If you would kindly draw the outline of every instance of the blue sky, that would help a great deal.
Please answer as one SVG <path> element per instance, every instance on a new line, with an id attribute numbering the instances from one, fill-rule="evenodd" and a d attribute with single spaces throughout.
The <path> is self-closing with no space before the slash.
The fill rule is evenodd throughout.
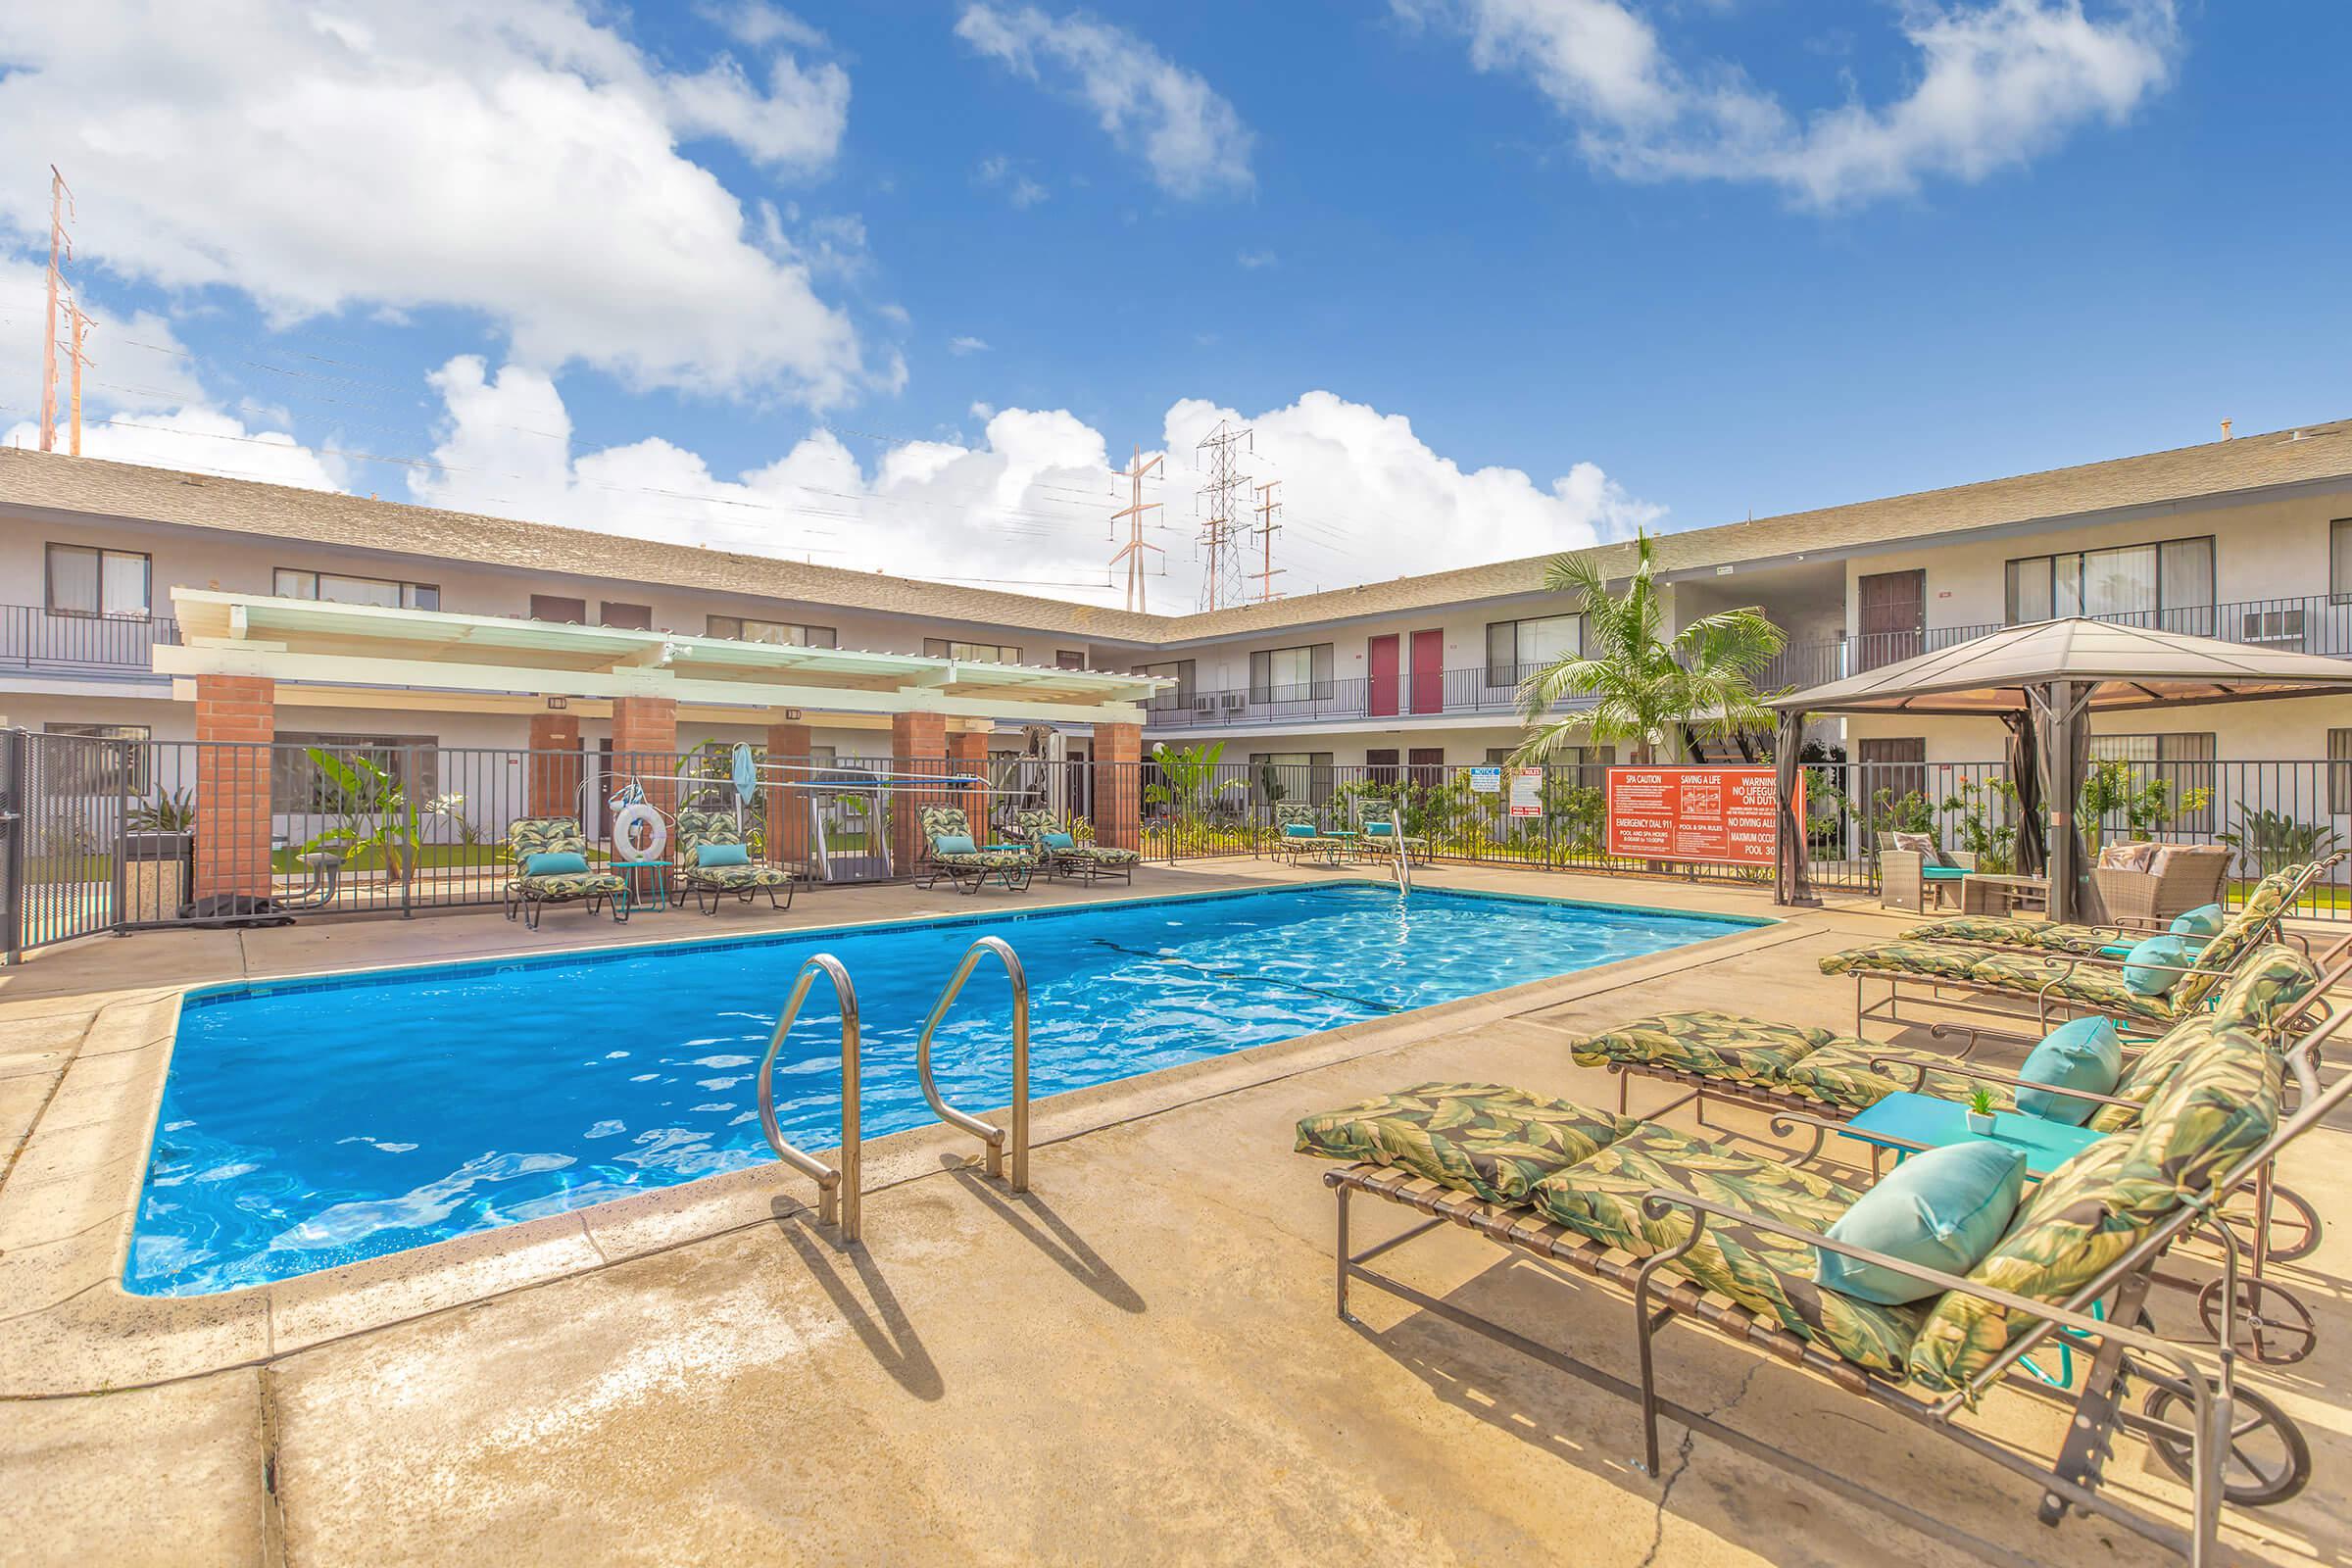
<path id="1" fill-rule="evenodd" d="M 1401 0 L 1386 5 L 642 7 L 632 12 L 521 0 L 486 20 L 458 5 L 267 7 L 201 24 L 124 4 L 0 21 L 0 402 L 21 445 L 37 389 L 40 234 L 54 161 L 75 187 L 78 283 L 95 318 L 88 451 L 865 566 L 1010 580 L 1099 599 L 1113 466 L 1136 445 L 1171 451 L 1158 609 L 1195 603 L 1193 442 L 1225 412 L 1256 424 L 1255 477 L 1283 480 L 1291 588 L 1326 586 L 1656 527 L 1693 526 L 2204 440 L 2346 414 L 2342 61 L 2352 47 L 2352 7 L 2115 0 Z"/>

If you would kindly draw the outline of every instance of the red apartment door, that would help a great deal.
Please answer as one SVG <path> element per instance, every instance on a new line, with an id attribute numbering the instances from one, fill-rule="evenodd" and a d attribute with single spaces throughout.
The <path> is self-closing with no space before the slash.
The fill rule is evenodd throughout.
<path id="1" fill-rule="evenodd" d="M 1393 634 L 1369 639 L 1367 645 L 1367 715 L 1396 715 L 1399 711 L 1399 637 Z"/>
<path id="2" fill-rule="evenodd" d="M 1443 683 L 1444 634 L 1442 630 L 1422 630 L 1411 634 L 1411 680 L 1410 712 L 1431 713 L 1442 711 L 1444 705 Z"/>
<path id="3" fill-rule="evenodd" d="M 1914 656 L 1924 651 L 1925 570 L 1863 575 L 1858 581 L 1861 641 L 1857 668 L 1870 669 Z"/>

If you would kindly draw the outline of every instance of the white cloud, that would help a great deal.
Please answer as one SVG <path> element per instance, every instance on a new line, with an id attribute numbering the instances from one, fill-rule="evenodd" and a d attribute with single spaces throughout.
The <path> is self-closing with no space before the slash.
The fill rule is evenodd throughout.
<path id="1" fill-rule="evenodd" d="M 948 344 L 949 352 L 954 355 L 962 356 L 989 351 L 991 345 L 985 340 L 975 336 L 959 335 L 951 338 Z"/>
<path id="2" fill-rule="evenodd" d="M 0 223 L 28 244 L 46 235 L 49 161 L 64 167 L 79 198 L 82 254 L 117 273 L 177 290 L 223 286 L 246 292 L 281 324 L 333 311 L 454 309 L 476 313 L 508 335 L 513 357 L 551 369 L 583 361 L 637 384 L 787 395 L 819 405 L 842 400 L 866 380 L 858 335 L 847 315 L 815 293 L 808 261 L 778 225 L 755 220 L 710 172 L 680 154 L 679 143 L 716 137 L 780 172 L 814 172 L 833 162 L 846 119 L 849 83 L 840 67 L 776 53 L 755 70 L 727 56 L 690 74 L 669 71 L 592 19 L 585 0 L 519 0 L 489 7 L 453 0 L 359 0 L 332 13 L 289 7 L 145 6 L 134 0 L 91 0 L 71 13 L 21 5 L 0 9 Z"/>
<path id="3" fill-rule="evenodd" d="M 1255 270 L 1274 267 L 1279 264 L 1279 259 L 1275 253 L 1269 250 L 1243 251 L 1236 256 L 1237 265 L 1246 270 Z"/>
<path id="4" fill-rule="evenodd" d="M 720 25 L 738 41 L 758 49 L 780 43 L 803 49 L 821 49 L 828 43 L 822 31 L 792 13 L 753 0 L 742 4 L 730 6 L 711 4 L 697 6 L 698 12 Z"/>
<path id="5" fill-rule="evenodd" d="M 1052 192 L 1047 187 L 1014 169 L 1009 159 L 1000 154 L 983 159 L 975 174 L 981 184 L 1003 189 L 1011 205 L 1018 209 L 1026 210 L 1048 200 Z"/>
<path id="6" fill-rule="evenodd" d="M 1077 13 L 1055 19 L 1031 6 L 1013 10 L 973 3 L 962 12 L 954 30 L 970 46 L 1018 74 L 1087 104 L 1115 144 L 1142 156 L 1161 189 L 1186 199 L 1248 191 L 1254 183 L 1250 159 L 1253 137 L 1234 107 L 1197 73 L 1171 62 L 1136 33 Z"/>
<path id="7" fill-rule="evenodd" d="M 1411 22 L 1437 22 L 1465 31 L 1475 69 L 1525 75 L 1577 128 L 1581 151 L 1597 166 L 1631 179 L 1704 178 L 1772 183 L 1804 205 L 1831 208 L 1914 190 L 1928 176 L 1976 181 L 2045 153 L 2085 121 L 2120 122 L 2168 84 L 2180 44 L 2175 0 L 2104 0 L 2093 16 L 2081 0 L 1909 0 L 1898 9 L 1900 31 L 1919 57 L 1909 91 L 1881 107 L 1853 101 L 1799 117 L 1730 65 L 1690 71 L 1676 62 L 1637 0 L 1391 0 L 1396 12 Z"/>

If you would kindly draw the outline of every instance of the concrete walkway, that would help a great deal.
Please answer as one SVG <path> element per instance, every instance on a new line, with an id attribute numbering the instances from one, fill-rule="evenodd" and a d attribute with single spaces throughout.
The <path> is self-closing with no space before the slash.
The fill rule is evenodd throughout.
<path id="1" fill-rule="evenodd" d="M 1664 1483 L 1640 1473 L 1633 1408 L 1404 1304 L 1359 1292 L 1357 1329 L 1332 1314 L 1331 1205 L 1319 1163 L 1289 1152 L 1297 1116 L 1416 1081 L 1479 1078 L 1612 1104 L 1616 1082 L 1568 1061 L 1572 1034 L 1639 1011 L 1709 1005 L 1826 1025 L 1850 1021 L 1851 989 L 1819 976 L 1819 955 L 1892 928 L 1873 911 L 1815 912 L 1731 953 L 1590 972 L 1564 996 L 1245 1053 L 1091 1104 L 1081 1130 L 1038 1148 L 1032 1195 L 1013 1199 L 962 1166 L 969 1140 L 906 1144 L 866 1203 L 866 1246 L 844 1251 L 804 1207 L 810 1184 L 781 1181 L 730 1229 L 660 1240 L 599 1265 L 157 1386 L 0 1401 L 0 1562 L 928 1562 L 1895 1563 L 2163 1561 L 2136 1537 L 2098 1522 L 2034 1523 L 2034 1488 L 1790 1369 L 1689 1330 L 1661 1341 L 1669 1396 L 1839 1472 L 1860 1499 L 1670 1426 Z M 512 936 L 449 920 L 97 944 L 29 964 L 0 995 L 0 1087 L 40 1082 L 73 1056 L 75 1023 L 112 988 L 492 950 Z M 2323 1346 L 2309 1362 L 2248 1375 L 2303 1420 L 2320 1469 L 2311 1491 L 2283 1508 L 2234 1515 L 2233 1546 L 2268 1561 L 2341 1561 L 2352 1542 L 2343 1228 L 2289 1275 L 2322 1316 Z M 1631 1373 L 1630 1308 L 1448 1228 L 1386 1264 L 1433 1294 Z M 1439 869 L 1423 881 L 1765 913 L 1753 892 Z M 2322 1134 L 2285 1174 L 2331 1215 L 2350 1214 L 2342 1135 Z M 2180 1494 L 2139 1445 L 2126 1440 L 2109 1469 L 2125 1492 L 2176 1506 Z M 2052 1440 L 2058 1417 L 2017 1400 L 2001 1428 Z M 1223 873 L 1147 873 L 1139 895 L 1233 880 Z M 2156 1307 L 2175 1333 L 2194 1315 L 2174 1296 Z M 1373 1236 L 1397 1223 L 1367 1204 L 1359 1220 Z M 1663 1102 L 1666 1085 L 1637 1084 L 1635 1105 Z"/>

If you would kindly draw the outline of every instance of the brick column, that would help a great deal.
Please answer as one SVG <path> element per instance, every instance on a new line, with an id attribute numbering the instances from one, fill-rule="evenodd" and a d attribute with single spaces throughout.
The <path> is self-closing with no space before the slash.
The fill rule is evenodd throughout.
<path id="1" fill-rule="evenodd" d="M 892 715 L 892 766 L 895 773 L 936 776 L 944 770 L 943 759 L 948 750 L 944 715 L 930 712 L 903 712 Z M 894 871 L 901 876 L 910 875 L 921 858 L 924 846 L 917 812 L 922 806 L 950 804 L 945 794 L 937 789 L 913 788 L 904 780 L 891 793 L 891 849 Z"/>
<path id="2" fill-rule="evenodd" d="M 676 810 L 675 775 L 677 746 L 675 701 L 667 698 L 626 697 L 612 701 L 613 783 L 615 791 L 633 777 L 642 785 L 646 801 L 666 817 Z M 662 856 L 674 859 L 677 852 L 674 830 Z"/>
<path id="3" fill-rule="evenodd" d="M 958 732 L 948 737 L 948 753 L 953 773 L 973 775 L 985 780 L 987 775 L 987 733 L 983 732 Z M 985 846 L 989 841 L 991 797 L 983 785 L 959 789 L 955 796 L 972 826 L 976 846 Z"/>
<path id="4" fill-rule="evenodd" d="M 766 858 L 788 868 L 809 861 L 809 795 L 806 790 L 782 788 L 770 781 L 763 786 Z M 768 764 L 762 776 L 771 780 L 783 775 L 796 780 L 805 779 L 805 766 L 813 750 L 811 727 L 804 723 L 772 723 L 767 730 L 765 748 Z M 786 769 L 774 766 L 778 762 L 790 764 Z"/>
<path id="5" fill-rule="evenodd" d="M 197 761 L 194 894 L 197 899 L 227 895 L 266 897 L 271 892 L 270 843 L 271 815 L 270 743 L 274 737 L 274 681 L 265 677 L 200 675 L 196 678 L 198 758 Z"/>
<path id="6" fill-rule="evenodd" d="M 581 814 L 580 787 L 581 781 L 580 726 L 577 716 L 567 711 L 547 711 L 531 716 L 527 741 L 525 806 L 526 814 L 536 817 L 557 816 L 578 818 Z"/>
<path id="7" fill-rule="evenodd" d="M 1141 763 L 1143 755 L 1140 723 L 1098 723 L 1093 727 L 1095 842 L 1104 848 L 1141 848 Z"/>

